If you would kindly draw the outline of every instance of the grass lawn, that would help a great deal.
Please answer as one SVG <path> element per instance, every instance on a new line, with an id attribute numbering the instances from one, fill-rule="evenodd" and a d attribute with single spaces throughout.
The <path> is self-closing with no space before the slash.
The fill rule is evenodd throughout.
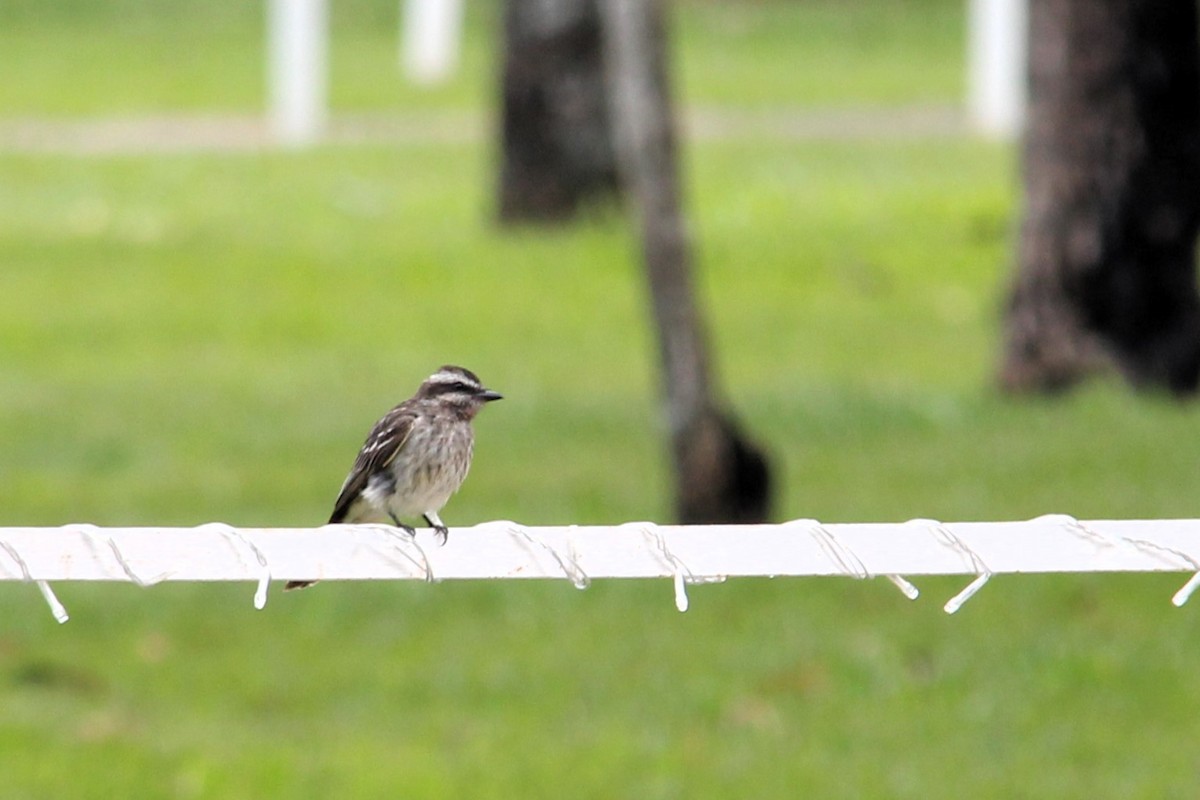
<path id="1" fill-rule="evenodd" d="M 1196 608 L 1168 604 L 1185 576 L 997 577 L 954 618 L 939 609 L 964 579 L 918 579 L 923 598 L 908 604 L 886 581 L 744 580 L 692 588 L 690 612 L 676 613 L 669 582 L 540 583 L 328 584 L 252 609 L 253 585 L 56 586 L 73 619 L 59 628 L 32 586 L 0 585 L 0 755 L 6 798 L 228 798 L 429 795 L 499 797 L 1189 797 L 1197 779 Z M 0 523 L 304 525 L 321 522 L 369 424 L 441 362 L 464 362 L 507 397 L 480 416 L 474 474 L 442 515 L 452 526 L 505 517 L 536 524 L 668 519 L 667 481 L 645 294 L 622 220 L 603 216 L 571 230 L 507 232 L 490 225 L 492 153 L 474 143 L 427 143 L 304 152 L 90 157 L 0 155 Z M 1100 384 L 1064 399 L 1020 402 L 997 397 L 992 382 L 1014 204 L 1012 152 L 969 140 L 699 142 L 688 148 L 689 199 L 721 381 L 751 430 L 769 443 L 780 468 L 779 516 L 839 521 L 1022 518 L 1055 511 L 1086 517 L 1194 517 L 1199 417 L 1193 407 Z M 677 10 L 688 96 L 736 106 L 716 67 L 718 46 L 734 48 L 747 72 L 761 59 L 766 93 L 745 104 L 783 104 L 777 19 L 793 19 L 816 41 L 864 41 L 855 102 L 925 102 L 885 82 L 894 41 L 819 4 L 750 4 L 743 19 L 719 4 L 694 3 Z M 153 111 L 159 83 L 127 52 L 117 64 L 131 91 L 51 89 L 40 99 L 0 81 L 0 108 L 27 115 Z M 859 17 L 917 35 L 919 58 L 937 60 L 932 101 L 954 99 L 957 3 L 895 4 L 942 22 L 921 27 L 904 14 Z M 82 7 L 61 25 L 25 9 L 22 25 L 66 58 L 88 23 Z M 185 90 L 164 109 L 253 108 L 258 96 L 218 85 Z M 258 34 L 233 21 L 201 33 L 248 47 Z M 486 95 L 482 82 L 423 102 L 467 105 Z M 366 87 L 335 89 L 343 108 L 375 104 Z M 474 9 L 471 33 L 483 65 L 486 12 Z M 145 25 L 185 34 L 151 13 Z M 15 33 L 0 33 L 0 60 Z"/>

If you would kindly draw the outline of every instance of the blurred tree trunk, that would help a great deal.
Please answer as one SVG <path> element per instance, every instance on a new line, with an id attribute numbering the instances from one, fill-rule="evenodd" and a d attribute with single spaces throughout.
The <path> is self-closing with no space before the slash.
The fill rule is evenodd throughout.
<path id="1" fill-rule="evenodd" d="M 1023 164 L 1024 206 L 1018 269 L 1006 318 L 1006 349 L 1000 375 L 1003 386 L 1012 391 L 1045 391 L 1066 388 L 1092 372 L 1113 366 L 1136 387 L 1164 387 L 1178 394 L 1195 392 L 1200 374 L 1200 305 L 1196 285 L 1195 248 L 1200 216 L 1200 63 L 1196 3 L 1167 0 L 1035 0 L 1030 7 L 1030 105 Z"/>
<path id="2" fill-rule="evenodd" d="M 667 415 L 673 442 L 677 514 L 682 523 L 761 522 L 769 518 L 770 474 L 763 452 L 743 435 L 731 414 L 714 401 L 704 327 L 691 280 L 691 246 L 681 206 L 674 129 L 667 78 L 663 12 L 659 0 L 600 0 L 618 164 L 639 216 L 645 265 L 649 281 L 663 369 Z"/>
<path id="3" fill-rule="evenodd" d="M 596 0 L 505 0 L 505 55 L 502 94 L 502 161 L 499 192 L 499 216 L 502 222 L 555 221 L 572 218 L 588 202 L 613 200 L 619 197 L 616 165 L 612 147 Z"/>

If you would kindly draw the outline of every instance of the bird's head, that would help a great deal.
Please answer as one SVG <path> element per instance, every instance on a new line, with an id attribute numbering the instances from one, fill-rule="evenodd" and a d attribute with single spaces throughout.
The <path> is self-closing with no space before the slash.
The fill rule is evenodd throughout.
<path id="1" fill-rule="evenodd" d="M 467 368 L 451 365 L 445 365 L 425 380 L 418 390 L 417 397 L 425 399 L 434 400 L 472 417 L 487 403 L 502 398 L 500 393 L 485 388 L 477 376 Z"/>

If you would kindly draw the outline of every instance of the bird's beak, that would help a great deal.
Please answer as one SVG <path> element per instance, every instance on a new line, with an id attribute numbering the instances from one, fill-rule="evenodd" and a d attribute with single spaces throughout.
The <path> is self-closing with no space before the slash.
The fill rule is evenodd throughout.
<path id="1" fill-rule="evenodd" d="M 477 397 L 486 402 L 488 402 L 503 399 L 503 395 L 493 390 L 484 390 L 478 394 Z"/>

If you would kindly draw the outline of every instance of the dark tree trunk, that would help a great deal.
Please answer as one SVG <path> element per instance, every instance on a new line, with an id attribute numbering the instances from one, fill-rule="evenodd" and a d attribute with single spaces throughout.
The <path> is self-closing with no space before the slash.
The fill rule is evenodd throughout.
<path id="1" fill-rule="evenodd" d="M 1195 392 L 1200 374 L 1200 308 L 1195 275 L 1195 246 L 1200 217 L 1200 64 L 1196 3 L 1173 0 L 1034 0 L 1030 5 L 1030 105 L 1023 164 L 1024 208 L 1017 274 L 1006 317 L 1006 348 L 1001 383 L 1012 391 L 1046 391 L 1069 387 L 1093 371 L 1113 366 L 1136 387 L 1162 387 L 1179 394 Z"/>
<path id="2" fill-rule="evenodd" d="M 765 455 L 742 434 L 730 413 L 719 408 L 713 397 L 704 327 L 691 280 L 691 245 L 681 207 L 674 130 L 667 79 L 663 15 L 659 0 L 600 0 L 618 163 L 638 213 L 663 370 L 667 412 L 673 444 L 678 518 L 684 523 L 764 522 L 769 516 L 770 476 Z"/>
<path id="3" fill-rule="evenodd" d="M 583 206 L 591 202 L 614 201 L 618 196 L 617 170 L 611 140 L 596 0 L 506 0 L 502 111 L 502 160 L 499 195 L 499 218 L 505 222 L 568 220 Z"/>

